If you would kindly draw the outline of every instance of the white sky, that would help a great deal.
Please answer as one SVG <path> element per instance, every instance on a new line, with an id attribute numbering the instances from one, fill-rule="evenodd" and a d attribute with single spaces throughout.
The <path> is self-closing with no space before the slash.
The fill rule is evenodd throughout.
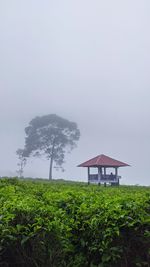
<path id="1" fill-rule="evenodd" d="M 150 36 L 149 32 L 150 22 L 150 0 L 134 0 L 130 1 L 110 0 L 103 1 L 99 0 L 92 1 L 88 0 L 46 0 L 42 1 L 36 0 L 0 0 L 0 120 L 1 124 L 0 135 L 0 175 L 15 175 L 17 160 L 15 151 L 24 145 L 24 129 L 33 117 L 53 113 L 78 123 L 81 133 L 81 137 L 77 148 L 71 154 L 67 155 L 64 173 L 54 171 L 54 177 L 86 181 L 87 174 L 85 169 L 77 168 L 78 164 L 102 153 L 132 165 L 132 167 L 121 169 L 119 173 L 123 176 L 122 183 L 150 185 L 150 165 L 149 161 L 150 141 L 150 127 L 149 123 L 150 113 Z M 47 177 L 49 164 L 46 160 L 31 160 L 25 170 L 25 176 L 42 177 Z"/>

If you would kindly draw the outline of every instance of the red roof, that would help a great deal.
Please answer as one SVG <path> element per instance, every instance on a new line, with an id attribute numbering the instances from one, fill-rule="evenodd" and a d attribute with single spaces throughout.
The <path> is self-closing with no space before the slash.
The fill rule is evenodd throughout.
<path id="1" fill-rule="evenodd" d="M 106 167 L 118 167 L 131 166 L 127 164 L 120 161 L 114 159 L 102 154 L 103 155 L 98 155 L 98 156 L 87 161 L 77 166 L 80 167 L 99 167 L 97 166 Z"/>

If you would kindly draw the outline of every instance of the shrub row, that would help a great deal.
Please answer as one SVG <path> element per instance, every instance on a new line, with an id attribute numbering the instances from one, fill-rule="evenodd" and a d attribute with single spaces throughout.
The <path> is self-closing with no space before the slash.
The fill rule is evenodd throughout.
<path id="1" fill-rule="evenodd" d="M 150 266 L 150 188 L 146 187 L 125 187 L 121 186 L 117 188 L 107 187 L 90 186 L 78 183 L 73 183 L 53 182 L 20 180 L 16 178 L 2 178 L 0 181 L 0 266 L 13 267 L 75 267 L 135 267 Z"/>

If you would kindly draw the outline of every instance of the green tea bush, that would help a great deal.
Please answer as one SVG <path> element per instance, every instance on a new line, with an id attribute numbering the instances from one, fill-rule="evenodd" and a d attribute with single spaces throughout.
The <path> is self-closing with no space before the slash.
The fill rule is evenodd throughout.
<path id="1" fill-rule="evenodd" d="M 0 183 L 0 266 L 13 267 L 100 267 L 135 267 L 150 266 L 150 187 L 132 187 L 134 186 L 107 187 L 89 186 L 82 183 L 47 182 L 43 181 L 12 178 L 1 178 Z"/>

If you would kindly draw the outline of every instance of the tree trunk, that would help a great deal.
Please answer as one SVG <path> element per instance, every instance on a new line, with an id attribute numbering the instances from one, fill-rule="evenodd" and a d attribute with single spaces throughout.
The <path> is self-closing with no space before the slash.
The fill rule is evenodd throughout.
<path id="1" fill-rule="evenodd" d="M 55 143 L 55 138 L 54 138 L 52 147 L 52 151 L 50 157 L 50 162 L 49 175 L 49 180 L 52 180 L 52 170 L 54 157 L 54 153 Z"/>
<path id="2" fill-rule="evenodd" d="M 53 155 L 50 159 L 50 163 L 49 174 L 49 180 L 52 180 L 52 173 L 53 159 Z"/>

